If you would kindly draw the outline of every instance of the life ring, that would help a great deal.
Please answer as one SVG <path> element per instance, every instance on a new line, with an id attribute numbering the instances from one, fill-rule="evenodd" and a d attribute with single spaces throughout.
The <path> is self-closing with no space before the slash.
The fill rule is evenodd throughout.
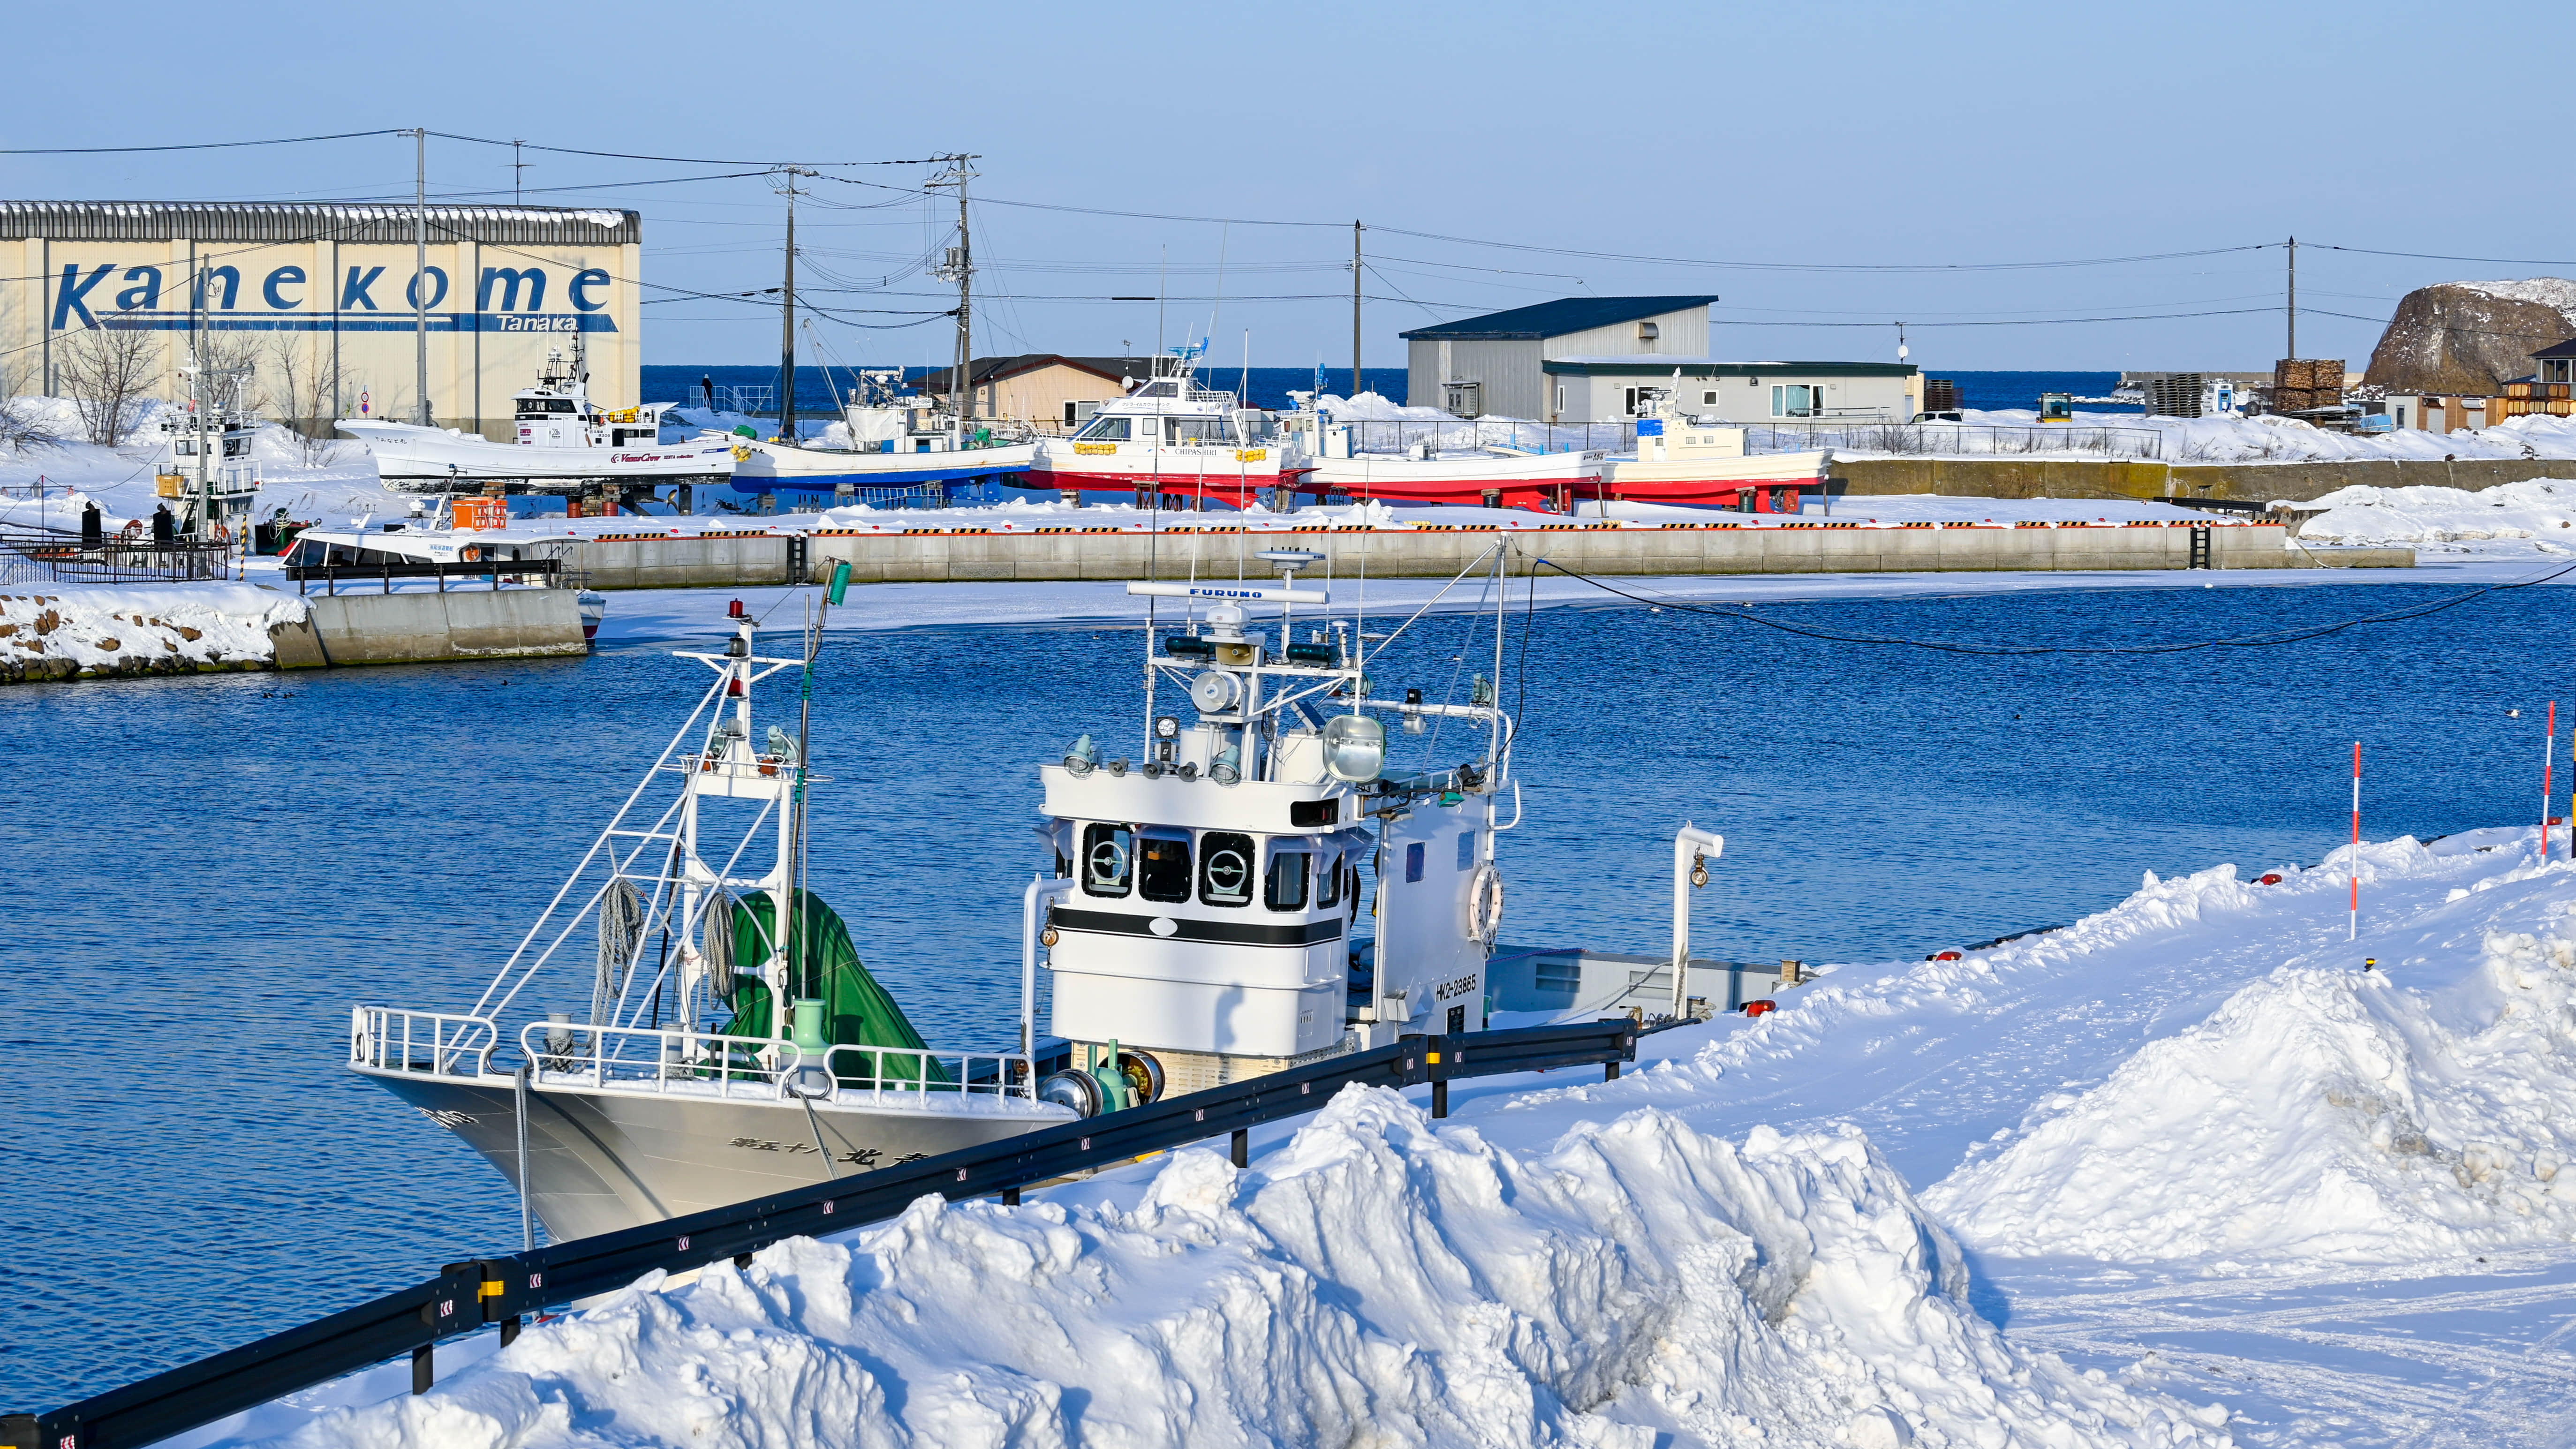
<path id="1" fill-rule="evenodd" d="M 214 529 L 214 538 L 217 543 L 227 545 L 232 541 L 228 528 L 224 525 L 217 523 Z"/>
<path id="2" fill-rule="evenodd" d="M 1468 886 L 1468 933 L 1471 938 L 1490 948 L 1497 940 L 1504 910 L 1504 886 L 1498 867 L 1490 860 L 1478 865 Z"/>

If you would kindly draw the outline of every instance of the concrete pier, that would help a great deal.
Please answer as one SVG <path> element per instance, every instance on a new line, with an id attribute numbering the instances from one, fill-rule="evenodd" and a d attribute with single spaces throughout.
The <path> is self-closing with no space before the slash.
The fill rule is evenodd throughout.
<path id="1" fill-rule="evenodd" d="M 826 579 L 837 562 L 849 562 L 854 582 L 1171 579 L 1269 575 L 1274 570 L 1256 556 L 1264 549 L 1299 548 L 1327 556 L 1312 576 L 1442 577 L 1455 575 L 1506 533 L 1521 548 L 1576 572 L 1607 576 L 1818 573 L 2179 570 L 2192 567 L 2194 532 L 2204 533 L 2207 565 L 2220 569 L 2312 567 L 2285 546 L 2280 524 L 1911 524 L 1887 526 L 1813 519 L 1768 527 L 1720 522 L 1649 526 L 1567 522 L 1519 529 L 1464 525 L 1414 528 L 1250 530 L 1209 524 L 1193 532 L 1053 531 L 1002 534 L 973 529 L 917 529 L 900 534 L 818 531 L 810 539 L 807 578 Z M 2409 567 L 2411 550 L 2386 550 L 2373 564 Z"/>
<path id="2" fill-rule="evenodd" d="M 276 668 L 288 669 L 484 659 L 580 656 L 588 652 L 573 592 L 565 589 L 515 589 L 498 591 L 410 592 L 373 595 L 355 594 L 308 598 L 309 618 L 271 627 Z"/>

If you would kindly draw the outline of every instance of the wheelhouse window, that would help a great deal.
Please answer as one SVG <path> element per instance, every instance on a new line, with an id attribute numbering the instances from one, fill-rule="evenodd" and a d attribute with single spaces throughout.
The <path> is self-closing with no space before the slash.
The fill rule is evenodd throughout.
<path id="1" fill-rule="evenodd" d="M 1318 908 L 1328 908 L 1340 904 L 1343 869 L 1343 855 L 1338 851 L 1329 851 L 1322 855 L 1315 883 L 1315 901 Z"/>
<path id="2" fill-rule="evenodd" d="M 1256 850 L 1252 837 L 1243 833 L 1210 831 L 1203 834 L 1200 841 L 1199 899 L 1205 904 L 1233 907 L 1248 905 L 1252 896 Z"/>
<path id="3" fill-rule="evenodd" d="M 1230 445 L 1235 441 L 1230 420 L 1216 417 L 1166 417 L 1165 422 L 1166 445 Z"/>
<path id="4" fill-rule="evenodd" d="M 1082 880 L 1086 894 L 1108 897 L 1126 897 L 1131 891 L 1135 852 L 1133 833 L 1124 825 L 1103 823 L 1086 826 L 1083 839 Z"/>
<path id="5" fill-rule="evenodd" d="M 1124 415 L 1104 415 L 1097 416 L 1076 434 L 1077 441 L 1128 441 L 1132 435 L 1132 419 Z"/>
<path id="6" fill-rule="evenodd" d="M 1146 835 L 1137 841 L 1139 893 L 1146 900 L 1172 903 L 1187 902 L 1191 897 L 1191 847 L 1187 832 L 1157 831 Z"/>
<path id="7" fill-rule="evenodd" d="M 1304 911 L 1308 897 L 1310 856 L 1300 842 L 1297 846 L 1278 845 L 1273 848 L 1265 878 L 1264 901 L 1267 908 L 1276 911 Z"/>

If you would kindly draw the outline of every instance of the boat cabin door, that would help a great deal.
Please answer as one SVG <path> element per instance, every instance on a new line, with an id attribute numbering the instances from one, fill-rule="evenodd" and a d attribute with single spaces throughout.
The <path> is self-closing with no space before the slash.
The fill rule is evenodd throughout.
<path id="1" fill-rule="evenodd" d="M 1493 836 L 1487 796 L 1469 796 L 1450 806 L 1427 800 L 1383 830 L 1376 915 L 1379 1019 L 1369 1032 L 1371 1045 L 1385 1044 L 1404 1032 L 1431 1034 L 1480 1031 L 1485 1027 L 1485 968 L 1499 914 L 1499 879 L 1492 866 Z"/>

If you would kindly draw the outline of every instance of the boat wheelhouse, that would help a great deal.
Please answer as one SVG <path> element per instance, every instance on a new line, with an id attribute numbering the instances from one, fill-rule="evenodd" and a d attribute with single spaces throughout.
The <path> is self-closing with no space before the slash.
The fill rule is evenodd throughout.
<path id="1" fill-rule="evenodd" d="M 1236 393 L 1199 387 L 1193 374 L 1197 349 L 1177 349 L 1172 359 L 1125 397 L 1106 403 L 1070 438 L 1040 438 L 1036 443 L 1024 486 L 1058 489 L 1069 497 L 1083 490 L 1133 490 L 1141 500 L 1173 499 L 1201 505 L 1210 498 L 1243 508 L 1266 489 L 1296 490 L 1313 465 L 1298 435 L 1280 429 L 1270 413 L 1241 405 Z"/>
<path id="2" fill-rule="evenodd" d="M 1747 454 L 1747 428 L 1693 416 L 1677 406 L 1677 388 L 1638 388 L 1646 413 L 1637 422 L 1637 446 L 1634 454 L 1611 458 L 1599 483 L 1585 497 L 1630 502 L 1709 505 L 1762 513 L 1798 513 L 1804 495 L 1824 496 L 1832 455 L 1829 449 L 1773 454 Z"/>

